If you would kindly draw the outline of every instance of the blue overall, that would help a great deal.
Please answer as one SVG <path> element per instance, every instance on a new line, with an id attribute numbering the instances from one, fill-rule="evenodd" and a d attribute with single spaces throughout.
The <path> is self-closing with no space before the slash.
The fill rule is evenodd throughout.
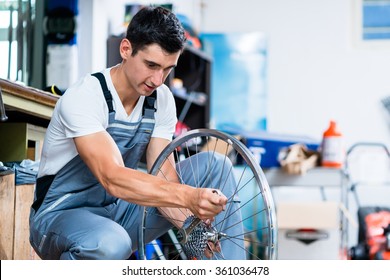
<path id="1" fill-rule="evenodd" d="M 136 241 L 141 220 L 143 207 L 122 200 L 109 195 L 88 168 L 78 154 L 56 174 L 38 178 L 36 186 L 36 198 L 31 208 L 30 221 L 30 241 L 39 256 L 43 259 L 128 259 L 137 247 Z M 92 74 L 100 80 L 109 111 L 109 122 L 107 130 L 116 143 L 122 155 L 125 165 L 135 170 L 150 140 L 155 123 L 154 116 L 155 112 L 154 105 L 156 96 L 152 95 L 145 98 L 142 117 L 139 122 L 131 123 L 116 120 L 112 102 L 112 96 L 101 73 Z M 153 224 L 159 231 L 146 231 L 146 241 L 151 241 L 164 233 L 172 227 L 171 223 L 157 214 L 158 209 L 154 208 L 148 217 L 147 224 Z M 244 243 L 240 241 L 242 247 L 230 252 L 229 247 L 224 253 L 225 257 L 233 259 L 240 259 L 245 258 L 245 253 L 242 249 Z M 240 222 L 238 226 L 231 227 L 229 236 L 237 236 L 242 233 L 242 226 Z M 241 218 L 239 212 L 235 212 L 230 219 L 229 224 L 235 225 Z M 190 170 L 182 181 L 190 185 L 194 177 Z M 182 170 L 186 169 L 189 164 L 184 160 Z M 199 174 L 206 174 L 205 170 Z M 236 182 L 232 181 L 233 188 Z M 203 182 L 207 179 L 204 175 Z M 218 172 L 217 167 L 214 172 Z"/>

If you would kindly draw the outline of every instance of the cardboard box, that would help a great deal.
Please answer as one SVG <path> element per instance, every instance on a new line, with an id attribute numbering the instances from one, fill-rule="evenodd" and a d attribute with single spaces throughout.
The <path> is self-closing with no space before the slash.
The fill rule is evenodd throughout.
<path id="1" fill-rule="evenodd" d="M 254 155 L 257 160 L 260 164 L 262 168 L 279 167 L 280 165 L 278 160 L 279 152 L 284 148 L 286 148 L 294 144 L 303 144 L 310 150 L 317 151 L 320 145 L 320 141 L 309 137 L 303 136 L 280 134 L 272 133 L 264 131 L 259 131 L 255 132 L 238 132 L 239 135 L 242 136 L 242 141 Z"/>
<path id="2" fill-rule="evenodd" d="M 340 225 L 340 212 L 338 202 L 280 202 L 277 206 L 278 236 L 278 259 L 289 260 L 333 260 L 340 259 L 340 246 L 341 242 Z"/>

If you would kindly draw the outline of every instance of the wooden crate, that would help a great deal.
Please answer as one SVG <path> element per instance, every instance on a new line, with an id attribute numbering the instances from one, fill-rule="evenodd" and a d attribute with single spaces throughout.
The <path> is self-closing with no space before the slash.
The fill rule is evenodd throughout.
<path id="1" fill-rule="evenodd" d="M 0 161 L 5 162 L 21 161 L 25 159 L 38 160 L 40 156 L 45 135 L 47 129 L 42 127 L 37 126 L 27 123 L 0 123 L 0 147 L 8 147 L 5 149 L 0 149 Z"/>
<path id="2" fill-rule="evenodd" d="M 30 208 L 33 201 L 35 184 L 19 185 L 15 186 L 15 181 L 14 174 L 9 174 L 11 175 L 0 176 L 0 248 L 0 259 L 29 260 L 39 259 L 29 242 L 29 218 Z"/>
<path id="3" fill-rule="evenodd" d="M 14 174 L 8 174 L 10 175 L 0 176 L 0 260 L 8 260 L 13 259 L 14 230 L 15 196 L 15 183 Z"/>

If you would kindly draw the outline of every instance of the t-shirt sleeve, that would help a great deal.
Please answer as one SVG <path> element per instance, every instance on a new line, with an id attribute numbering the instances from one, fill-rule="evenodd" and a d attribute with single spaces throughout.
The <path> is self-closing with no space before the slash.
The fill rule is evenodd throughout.
<path id="1" fill-rule="evenodd" d="M 103 112 L 107 111 L 107 106 L 105 103 L 101 89 L 97 79 L 94 82 L 93 77 L 87 77 L 91 80 L 79 87 L 75 87 L 75 89 L 70 88 L 62 97 L 59 109 L 59 116 L 60 120 L 63 124 L 65 135 L 68 138 L 83 136 L 106 130 L 104 125 L 107 121 L 107 115 Z"/>
<path id="2" fill-rule="evenodd" d="M 157 137 L 172 140 L 175 130 L 177 121 L 175 100 L 170 90 L 164 85 L 162 85 L 157 93 L 157 103 L 156 120 L 155 127 L 153 132 L 152 137 Z"/>

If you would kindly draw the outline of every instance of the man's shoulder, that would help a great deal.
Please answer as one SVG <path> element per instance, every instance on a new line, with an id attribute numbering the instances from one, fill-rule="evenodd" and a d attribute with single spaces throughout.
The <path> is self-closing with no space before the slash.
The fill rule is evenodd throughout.
<path id="1" fill-rule="evenodd" d="M 172 95 L 172 93 L 170 89 L 166 84 L 163 84 L 156 89 L 158 90 L 156 91 L 161 92 L 165 94 L 169 94 Z"/>
<path id="2" fill-rule="evenodd" d="M 159 103 L 169 103 L 174 102 L 174 98 L 172 93 L 168 86 L 164 84 L 159 87 L 158 86 L 157 93 L 157 99 Z"/>

